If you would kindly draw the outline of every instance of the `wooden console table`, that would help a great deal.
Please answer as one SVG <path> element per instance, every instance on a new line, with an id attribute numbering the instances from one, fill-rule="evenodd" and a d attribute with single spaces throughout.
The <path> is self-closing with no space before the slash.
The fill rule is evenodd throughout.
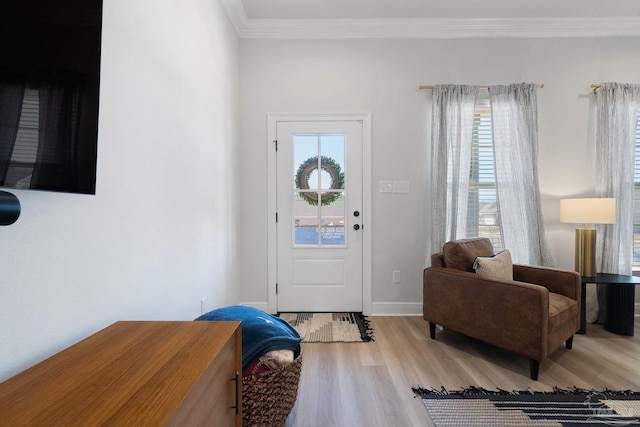
<path id="1" fill-rule="evenodd" d="M 241 333 L 240 322 L 118 322 L 0 384 L 0 425 L 5 426 L 241 426 L 242 419 L 241 348 Z"/>

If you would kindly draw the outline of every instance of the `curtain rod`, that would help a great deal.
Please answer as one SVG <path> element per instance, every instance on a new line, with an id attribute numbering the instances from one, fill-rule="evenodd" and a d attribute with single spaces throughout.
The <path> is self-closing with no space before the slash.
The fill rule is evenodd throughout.
<path id="1" fill-rule="evenodd" d="M 432 85 L 420 85 L 419 88 L 419 90 L 430 90 L 434 89 L 434 86 Z M 478 87 L 481 89 L 487 89 L 491 86 L 486 85 L 482 85 Z M 536 86 L 539 88 L 544 88 L 544 84 L 537 84 Z"/>

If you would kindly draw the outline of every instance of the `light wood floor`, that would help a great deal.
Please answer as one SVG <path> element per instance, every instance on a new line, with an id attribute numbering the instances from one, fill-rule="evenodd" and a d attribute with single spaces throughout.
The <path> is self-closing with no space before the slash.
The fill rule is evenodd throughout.
<path id="1" fill-rule="evenodd" d="M 430 340 L 428 325 L 421 317 L 369 317 L 375 334 L 375 341 L 370 343 L 303 343 L 303 367 L 297 402 L 286 423 L 287 427 L 355 427 L 359 426 L 376 427 L 433 426 L 420 399 L 414 396 L 411 386 L 458 389 L 473 385 L 489 389 L 550 391 L 554 386 L 566 388 L 574 386 L 589 389 L 640 390 L 640 317 L 635 320 L 636 337 L 621 336 L 605 331 L 601 325 L 587 324 L 587 334 L 575 336 L 572 350 L 561 348 L 540 364 L 539 381 L 530 381 L 528 359 L 469 338 L 452 331 L 437 331 L 436 340 Z"/>

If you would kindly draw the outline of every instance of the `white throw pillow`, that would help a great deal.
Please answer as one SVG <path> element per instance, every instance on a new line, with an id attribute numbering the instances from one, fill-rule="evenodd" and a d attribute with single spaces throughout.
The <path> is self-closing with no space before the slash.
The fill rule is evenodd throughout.
<path id="1" fill-rule="evenodd" d="M 512 259 L 509 250 L 504 250 L 491 257 L 476 257 L 473 267 L 476 273 L 490 277 L 511 280 L 513 280 L 513 268 Z"/>

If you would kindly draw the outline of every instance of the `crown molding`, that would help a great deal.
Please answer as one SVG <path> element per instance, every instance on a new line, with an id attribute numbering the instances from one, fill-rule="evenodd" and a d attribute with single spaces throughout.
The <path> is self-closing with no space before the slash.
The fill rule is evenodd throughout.
<path id="1" fill-rule="evenodd" d="M 487 38 L 554 38 L 577 37 L 640 37 L 640 17 L 557 18 L 461 19 L 432 19 L 418 18 L 396 19 L 256 19 L 248 18 L 241 0 L 220 0 L 224 6 L 239 38 L 280 39 L 369 39 L 420 38 L 424 39 Z"/>
<path id="2" fill-rule="evenodd" d="M 241 0 L 219 0 L 225 9 L 230 19 L 231 23 L 235 30 L 236 34 L 240 37 L 249 20 L 244 7 Z"/>

